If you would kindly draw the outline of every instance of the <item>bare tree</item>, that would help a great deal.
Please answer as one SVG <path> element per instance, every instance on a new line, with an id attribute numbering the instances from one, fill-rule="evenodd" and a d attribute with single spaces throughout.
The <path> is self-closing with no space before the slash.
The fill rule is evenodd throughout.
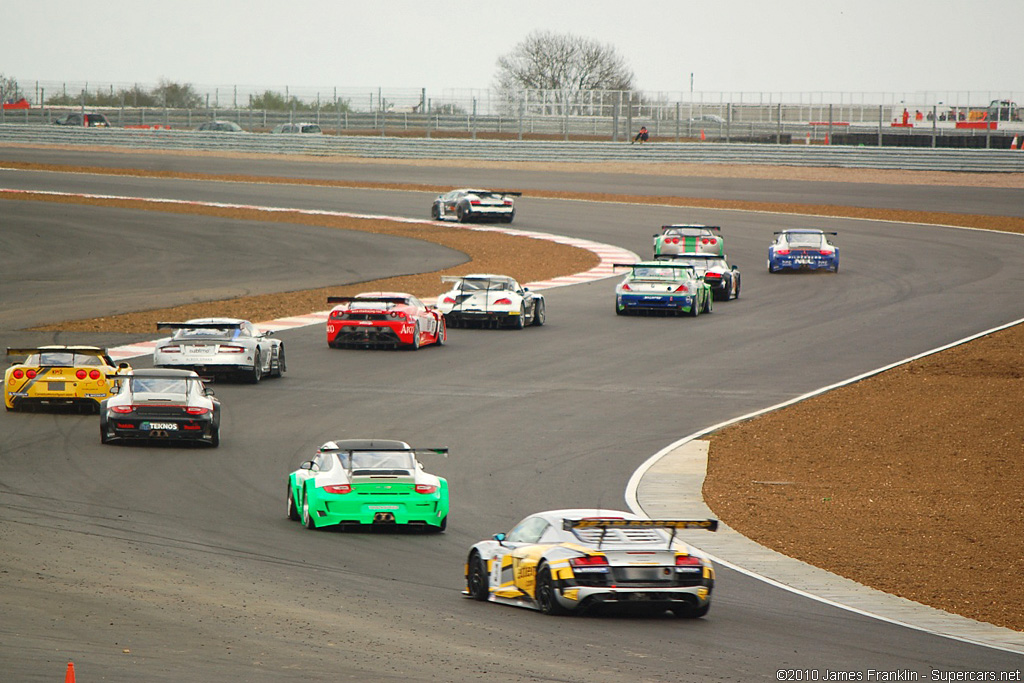
<path id="1" fill-rule="evenodd" d="M 589 93 L 591 103 L 594 91 L 632 90 L 634 75 L 623 57 L 618 54 L 613 46 L 570 34 L 559 34 L 548 31 L 537 31 L 529 35 L 508 53 L 498 59 L 497 87 L 511 102 L 517 92 L 525 89 L 550 91 L 550 101 L 546 95 L 545 99 L 552 107 L 559 105 L 578 110 L 584 101 L 581 93 Z M 556 113 L 565 113 L 563 108 Z"/>
<path id="2" fill-rule="evenodd" d="M 20 91 L 17 79 L 13 77 L 9 77 L 0 72 L 0 93 L 3 93 L 0 97 L 0 103 L 12 103 L 18 98 L 24 96 Z"/>

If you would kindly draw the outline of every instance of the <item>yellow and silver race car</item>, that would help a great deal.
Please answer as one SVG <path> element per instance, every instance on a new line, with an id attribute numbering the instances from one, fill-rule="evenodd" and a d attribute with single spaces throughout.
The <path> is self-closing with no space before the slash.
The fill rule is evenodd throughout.
<path id="1" fill-rule="evenodd" d="M 525 518 L 508 533 L 500 533 L 471 547 L 465 568 L 466 588 L 462 594 L 469 598 L 531 608 L 551 615 L 585 611 L 602 605 L 621 604 L 640 607 L 648 611 L 670 611 L 682 618 L 704 617 L 709 610 L 715 575 L 711 561 L 704 553 L 676 538 L 678 529 L 717 530 L 717 520 L 650 520 L 627 512 L 599 509 L 568 509 L 536 513 Z"/>
<path id="2" fill-rule="evenodd" d="M 103 347 L 52 345 L 29 348 L 7 348 L 8 356 L 27 356 L 23 361 L 14 364 L 6 370 L 4 380 L 4 402 L 7 410 L 18 410 L 42 407 L 76 407 L 93 412 L 98 411 L 100 401 L 110 396 L 115 377 L 132 369 L 127 363 L 115 364 Z"/>

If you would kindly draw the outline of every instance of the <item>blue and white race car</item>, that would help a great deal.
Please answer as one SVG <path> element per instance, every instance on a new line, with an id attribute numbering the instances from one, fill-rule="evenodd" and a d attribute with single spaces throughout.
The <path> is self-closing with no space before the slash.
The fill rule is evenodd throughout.
<path id="1" fill-rule="evenodd" d="M 695 317 L 702 313 L 712 313 L 712 291 L 709 285 L 692 265 L 673 261 L 660 260 L 626 264 L 615 264 L 614 268 L 629 268 L 630 272 L 617 286 L 615 308 L 617 314 L 646 313 L 678 315 L 683 313 Z"/>
<path id="2" fill-rule="evenodd" d="M 824 270 L 839 272 L 839 249 L 828 240 L 827 235 L 836 235 L 837 233 L 811 229 L 791 229 L 774 233 L 776 237 L 769 249 L 767 265 L 770 274 L 784 270 Z"/>

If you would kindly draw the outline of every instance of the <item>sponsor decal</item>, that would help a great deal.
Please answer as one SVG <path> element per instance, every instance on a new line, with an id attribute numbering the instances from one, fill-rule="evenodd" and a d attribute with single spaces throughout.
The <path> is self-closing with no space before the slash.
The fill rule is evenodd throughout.
<path id="1" fill-rule="evenodd" d="M 373 510 L 399 510 L 401 506 L 395 505 L 368 505 L 366 509 Z"/>
<path id="2" fill-rule="evenodd" d="M 139 429 L 146 430 L 161 430 L 176 431 L 178 428 L 178 424 L 171 422 L 142 422 Z"/>

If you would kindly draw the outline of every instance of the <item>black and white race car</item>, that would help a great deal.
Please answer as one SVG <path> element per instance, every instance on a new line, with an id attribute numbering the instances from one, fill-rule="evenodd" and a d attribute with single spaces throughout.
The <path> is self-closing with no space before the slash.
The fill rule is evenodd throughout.
<path id="1" fill-rule="evenodd" d="M 455 220 L 459 222 L 480 221 L 491 221 L 511 223 L 515 215 L 514 197 L 522 196 L 520 192 L 496 191 L 464 188 L 453 190 L 439 196 L 434 200 L 431 210 L 432 220 Z"/>
<path id="2" fill-rule="evenodd" d="M 658 257 L 667 260 L 677 263 L 692 265 L 699 276 L 710 286 L 713 297 L 716 301 L 739 298 L 741 286 L 741 275 L 737 266 L 728 264 L 727 256 L 707 253 L 689 253 Z"/>

